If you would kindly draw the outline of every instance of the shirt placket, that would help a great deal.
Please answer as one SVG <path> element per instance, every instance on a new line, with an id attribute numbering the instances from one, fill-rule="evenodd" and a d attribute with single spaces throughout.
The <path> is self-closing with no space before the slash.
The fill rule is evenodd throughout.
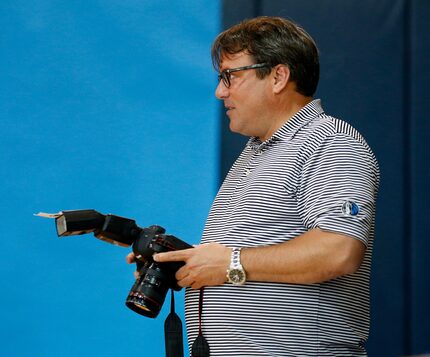
<path id="1" fill-rule="evenodd" d="M 263 147 L 258 147 L 260 148 L 253 149 L 253 153 L 248 162 L 248 163 L 243 172 L 243 176 L 242 178 L 246 180 L 250 177 L 253 171 L 257 168 L 260 163 L 260 159 L 262 156 L 264 152 L 265 148 Z"/>

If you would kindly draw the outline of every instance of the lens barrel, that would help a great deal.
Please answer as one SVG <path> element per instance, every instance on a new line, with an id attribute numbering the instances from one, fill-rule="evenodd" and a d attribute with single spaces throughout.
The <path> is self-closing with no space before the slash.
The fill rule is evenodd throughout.
<path id="1" fill-rule="evenodd" d="M 169 276 L 161 268 L 159 264 L 154 262 L 150 264 L 146 263 L 143 268 L 139 271 L 140 275 L 140 278 L 136 280 L 130 291 L 126 300 L 126 306 L 137 313 L 145 316 L 154 318 L 159 314 L 170 286 L 169 283 Z"/>

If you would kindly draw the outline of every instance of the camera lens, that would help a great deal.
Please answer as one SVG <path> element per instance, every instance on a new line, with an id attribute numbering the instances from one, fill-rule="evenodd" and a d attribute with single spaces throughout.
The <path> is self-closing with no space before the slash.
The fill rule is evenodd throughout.
<path id="1" fill-rule="evenodd" d="M 169 286 L 169 279 L 168 274 L 160 268 L 160 265 L 156 263 L 149 264 L 145 264 L 143 268 L 139 271 L 140 277 L 132 287 L 126 301 L 126 306 L 137 313 L 149 317 L 156 317 L 161 309 L 165 299 Z"/>

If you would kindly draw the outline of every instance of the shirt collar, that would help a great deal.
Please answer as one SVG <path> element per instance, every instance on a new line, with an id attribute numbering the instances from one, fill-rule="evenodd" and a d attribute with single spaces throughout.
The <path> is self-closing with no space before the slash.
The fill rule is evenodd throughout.
<path id="1" fill-rule="evenodd" d="M 284 123 L 282 127 L 277 130 L 271 137 L 263 142 L 257 137 L 251 137 L 247 144 L 249 147 L 255 151 L 261 151 L 271 146 L 279 141 L 291 139 L 297 132 L 301 128 L 317 116 L 321 115 L 324 111 L 321 105 L 321 99 L 315 99 L 302 108 L 288 120 Z"/>

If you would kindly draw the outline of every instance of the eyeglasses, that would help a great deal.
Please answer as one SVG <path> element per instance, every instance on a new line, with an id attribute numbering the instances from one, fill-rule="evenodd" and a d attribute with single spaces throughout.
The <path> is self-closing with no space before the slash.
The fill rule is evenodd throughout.
<path id="1" fill-rule="evenodd" d="M 245 70 L 256 69 L 270 66 L 266 63 L 258 63 L 260 64 L 255 64 L 246 66 L 229 69 L 224 70 L 218 74 L 218 80 L 220 81 L 222 80 L 224 84 L 227 88 L 230 88 L 231 84 L 231 73 Z"/>

